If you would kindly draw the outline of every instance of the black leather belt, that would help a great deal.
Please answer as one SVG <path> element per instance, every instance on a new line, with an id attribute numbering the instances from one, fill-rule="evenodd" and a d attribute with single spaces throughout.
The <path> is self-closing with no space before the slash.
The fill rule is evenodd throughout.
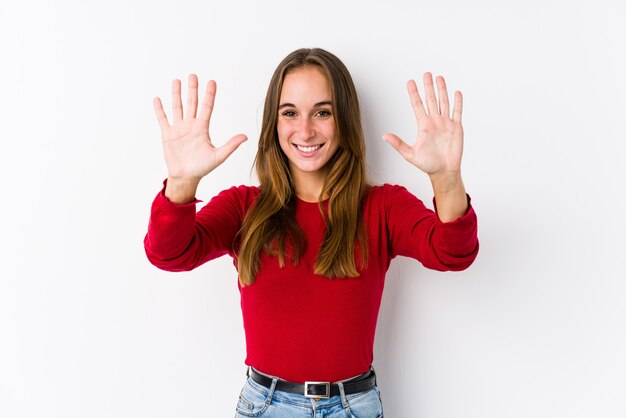
<path id="1" fill-rule="evenodd" d="M 303 384 L 290 382 L 278 378 L 275 390 L 303 395 L 308 398 L 328 398 L 340 395 L 339 387 L 336 383 L 324 382 L 316 382 L 308 381 Z M 376 378 L 374 370 L 372 368 L 370 371 L 354 378 L 342 382 L 344 387 L 344 394 L 350 394 L 367 391 L 376 385 Z M 271 389 L 273 378 L 260 373 L 250 367 L 249 370 L 249 376 L 257 383 Z"/>

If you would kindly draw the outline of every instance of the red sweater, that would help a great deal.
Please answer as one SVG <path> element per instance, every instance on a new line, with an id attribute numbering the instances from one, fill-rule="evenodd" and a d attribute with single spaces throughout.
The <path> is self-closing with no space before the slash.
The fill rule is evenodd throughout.
<path id="1" fill-rule="evenodd" d="M 296 219 L 307 239 L 307 245 L 298 267 L 288 262 L 281 269 L 276 258 L 262 254 L 259 273 L 251 286 L 239 287 L 247 348 L 246 364 L 268 374 L 295 382 L 314 381 L 337 381 L 366 372 L 372 363 L 375 329 L 387 270 L 392 259 L 399 255 L 418 259 L 425 267 L 437 270 L 463 270 L 472 263 L 478 251 L 476 214 L 471 207 L 465 215 L 451 223 L 441 223 L 436 214 L 403 187 L 384 184 L 370 188 L 363 207 L 369 241 L 368 265 L 357 278 L 329 279 L 313 274 L 313 268 L 325 227 L 317 203 L 296 202 Z M 260 192 L 257 187 L 239 186 L 221 192 L 196 214 L 195 202 L 181 206 L 170 202 L 161 191 L 153 202 L 149 227 L 144 243 L 147 256 L 156 267 L 171 271 L 190 270 L 212 259 L 228 254 L 232 257 L 236 254 L 234 240 L 246 212 Z"/>

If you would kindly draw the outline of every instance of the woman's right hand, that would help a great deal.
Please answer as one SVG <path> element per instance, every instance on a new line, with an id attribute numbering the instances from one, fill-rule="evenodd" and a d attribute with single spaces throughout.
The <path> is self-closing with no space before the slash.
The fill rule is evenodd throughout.
<path id="1" fill-rule="evenodd" d="M 190 74 L 188 80 L 187 108 L 183 115 L 181 95 L 181 80 L 174 80 L 172 84 L 172 102 L 173 124 L 170 124 L 164 111 L 160 98 L 155 98 L 153 102 L 154 108 L 161 130 L 164 155 L 168 171 L 168 184 L 166 190 L 166 196 L 174 201 L 181 201 L 193 199 L 197 185 L 202 178 L 221 164 L 248 138 L 244 134 L 239 134 L 233 137 L 220 147 L 216 147 L 212 144 L 209 134 L 209 126 L 215 98 L 216 86 L 215 81 L 208 81 L 204 101 L 198 113 L 198 80 L 196 74 Z"/>

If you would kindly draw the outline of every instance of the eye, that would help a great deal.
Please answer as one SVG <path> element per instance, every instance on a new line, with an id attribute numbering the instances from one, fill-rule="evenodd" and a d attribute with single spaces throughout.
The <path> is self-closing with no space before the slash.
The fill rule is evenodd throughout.
<path id="1" fill-rule="evenodd" d="M 318 116 L 322 118 L 327 118 L 331 116 L 332 115 L 330 111 L 326 110 L 321 110 L 317 113 L 317 117 Z"/>
<path id="2" fill-rule="evenodd" d="M 291 110 L 287 110 L 282 113 L 282 116 L 289 118 L 292 118 L 296 116 L 296 114 L 295 112 Z"/>

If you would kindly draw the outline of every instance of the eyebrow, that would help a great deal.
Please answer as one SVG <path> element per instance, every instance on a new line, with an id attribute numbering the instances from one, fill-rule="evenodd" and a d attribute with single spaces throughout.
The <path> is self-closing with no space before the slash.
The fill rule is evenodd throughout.
<path id="1" fill-rule="evenodd" d="M 315 104 L 314 107 L 319 107 L 327 105 L 331 105 L 332 107 L 332 102 L 330 101 L 323 101 Z M 291 103 L 282 103 L 284 104 L 280 104 L 278 108 L 279 110 L 285 107 L 297 107 L 293 104 Z"/>

